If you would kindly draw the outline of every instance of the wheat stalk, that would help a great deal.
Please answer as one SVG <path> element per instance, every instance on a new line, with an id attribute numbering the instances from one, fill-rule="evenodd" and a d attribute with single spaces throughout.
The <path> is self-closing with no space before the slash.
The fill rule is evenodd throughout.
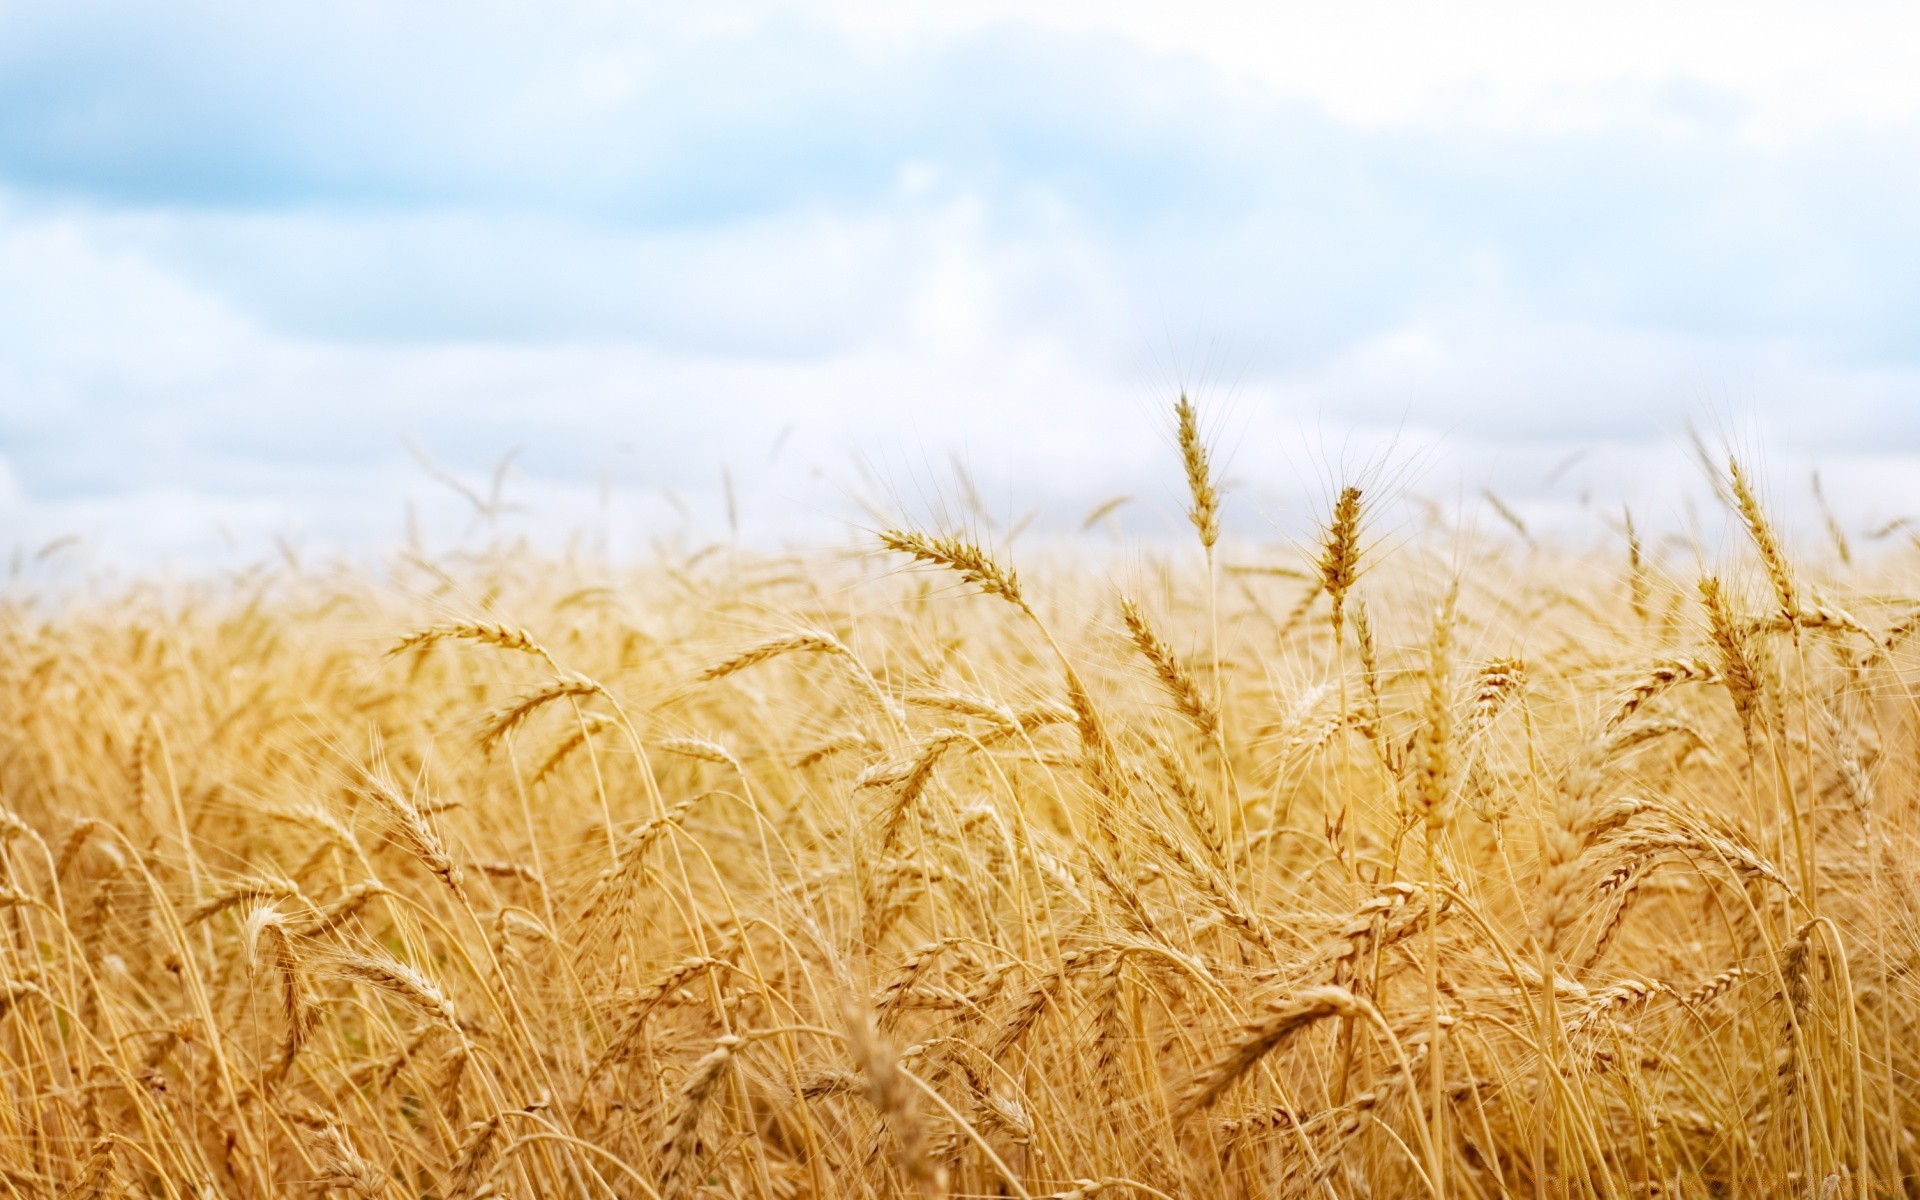
<path id="1" fill-rule="evenodd" d="M 343 977 L 373 986 L 406 1002 L 456 1033 L 463 1031 L 455 1008 L 439 987 L 414 967 L 389 956 L 341 951 L 332 958 L 331 964 Z"/>
<path id="2" fill-rule="evenodd" d="M 881 544 L 887 549 L 908 555 L 915 561 L 944 568 L 955 572 L 967 583 L 977 586 L 986 594 L 997 596 L 1031 614 L 1014 571 L 1004 568 L 976 543 L 957 535 L 930 535 L 914 531 L 886 530 L 879 535 Z"/>
<path id="3" fill-rule="evenodd" d="M 1190 1114 L 1212 1105 L 1230 1086 L 1293 1035 L 1328 1016 L 1356 1017 L 1364 1014 L 1364 1008 L 1350 990 L 1331 984 L 1304 989 L 1274 1006 L 1268 1015 L 1246 1027 L 1240 1039 L 1221 1058 L 1191 1081 L 1180 1103 L 1179 1113 Z"/>
<path id="4" fill-rule="evenodd" d="M 300 956 L 284 917 L 270 905 L 261 904 L 250 912 L 244 926 L 249 961 L 257 972 L 265 964 L 275 973 L 279 986 L 284 1031 L 279 1072 L 285 1074 L 300 1051 L 316 1018 L 308 1003 Z"/>
<path id="5" fill-rule="evenodd" d="M 583 677 L 560 677 L 537 689 L 523 694 L 487 717 L 479 738 L 482 748 L 490 750 L 501 741 L 510 736 L 533 715 L 548 705 L 561 700 L 581 699 L 605 693 L 599 684 Z"/>
<path id="6" fill-rule="evenodd" d="M 946 1171 L 929 1161 L 926 1152 L 926 1135 L 893 1050 L 875 1028 L 868 1013 L 858 1012 L 848 1015 L 847 1049 L 858 1071 L 866 1078 L 868 1099 L 881 1115 L 896 1144 L 896 1161 L 914 1189 L 929 1197 L 943 1196 L 946 1191 Z"/>
<path id="7" fill-rule="evenodd" d="M 676 1109 L 661 1143 L 660 1194 L 667 1200 L 683 1195 L 688 1187 L 685 1175 L 696 1152 L 696 1135 L 702 1113 L 733 1062 L 742 1038 L 726 1034 L 718 1039 L 713 1048 L 695 1064 L 681 1088 Z"/>
<path id="8" fill-rule="evenodd" d="M 1331 518 L 1321 536 L 1321 553 L 1317 562 L 1322 586 L 1330 598 L 1335 642 L 1339 643 L 1344 627 L 1346 597 L 1357 579 L 1360 550 L 1358 542 L 1362 495 L 1359 488 L 1349 485 L 1341 489 L 1336 499 Z"/>
<path id="9" fill-rule="evenodd" d="M 494 622 L 456 622 L 435 625 L 417 631 L 400 640 L 387 651 L 387 657 L 396 657 L 415 650 L 424 650 L 441 641 L 454 640 L 470 641 L 539 658 L 555 671 L 560 669 L 549 651 L 523 629 Z"/>
<path id="10" fill-rule="evenodd" d="M 703 681 L 714 681 L 747 669 L 760 663 L 791 653 L 819 653 L 836 655 L 852 659 L 852 653 L 840 640 L 829 633 L 817 630 L 804 630 L 767 639 L 744 649 L 705 668 L 700 675 Z"/>
<path id="11" fill-rule="evenodd" d="M 1174 703 L 1175 709 L 1188 719 L 1202 735 L 1211 738 L 1218 729 L 1219 720 L 1216 710 L 1187 669 L 1178 659 L 1171 648 L 1153 629 L 1132 599 L 1123 596 L 1120 601 L 1121 614 L 1130 640 L 1141 655 L 1152 666 L 1155 676 Z"/>
<path id="12" fill-rule="evenodd" d="M 1768 578 L 1774 589 L 1781 616 L 1790 623 L 1797 622 L 1801 609 L 1797 587 L 1781 547 L 1737 459 L 1728 456 L 1728 479 L 1737 510 L 1757 550 Z"/>
<path id="13" fill-rule="evenodd" d="M 1220 495 L 1212 473 L 1209 451 L 1199 430 L 1197 409 L 1183 392 L 1175 403 L 1176 435 L 1191 501 L 1188 517 L 1210 559 L 1219 537 Z"/>
<path id="14" fill-rule="evenodd" d="M 1604 723 L 1607 730 L 1615 729 L 1651 700 L 1679 684 L 1691 682 L 1711 683 L 1721 681 L 1714 667 L 1697 657 L 1681 657 L 1654 664 L 1625 691 Z"/>

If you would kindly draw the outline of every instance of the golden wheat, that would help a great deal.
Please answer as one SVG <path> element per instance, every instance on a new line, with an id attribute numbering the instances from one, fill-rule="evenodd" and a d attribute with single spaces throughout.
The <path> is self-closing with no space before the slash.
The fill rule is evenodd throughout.
<path id="1" fill-rule="evenodd" d="M 1151 605 L 1120 599 L 1099 558 L 1034 552 L 1017 575 L 1003 553 L 961 533 L 888 530 L 869 557 L 692 553 L 625 570 L 505 544 L 375 576 L 282 566 L 235 583 L 145 584 L 102 599 L 27 597 L 0 612 L 0 1189 L 19 1196 L 434 1197 L 1321 1196 L 1908 1195 L 1917 1170 L 1920 895 L 1909 864 L 1920 849 L 1920 596 L 1912 548 L 1799 557 L 1739 463 L 1715 473 L 1766 604 L 1626 521 L 1624 569 L 1529 534 L 1526 553 L 1459 525 L 1443 545 L 1361 545 L 1392 498 L 1341 486 L 1288 567 L 1248 565 L 1277 555 L 1234 536 L 1195 406 L 1174 406 L 1183 509 L 1206 555 L 1148 544 L 1117 569 Z M 981 603 L 887 567 L 898 555 L 1005 603 Z M 472 595 L 515 621 L 446 619 L 447 596 Z"/>

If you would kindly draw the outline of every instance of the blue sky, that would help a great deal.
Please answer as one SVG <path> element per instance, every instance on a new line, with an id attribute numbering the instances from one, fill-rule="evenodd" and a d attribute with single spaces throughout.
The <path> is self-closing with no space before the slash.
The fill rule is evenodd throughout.
<path id="1" fill-rule="evenodd" d="M 475 479 L 517 447 L 515 492 L 540 513 L 634 544 L 689 509 L 711 529 L 726 468 L 751 529 L 782 537 L 855 513 L 862 491 L 925 501 L 958 453 L 997 506 L 1037 505 L 1062 523 L 1116 490 L 1166 499 L 1164 407 L 1183 383 L 1201 392 L 1258 520 L 1280 525 L 1342 460 L 1388 444 L 1419 459 L 1425 487 L 1470 495 L 1490 484 L 1542 519 L 1573 521 L 1596 489 L 1678 514 L 1676 434 L 1689 414 L 1762 450 L 1784 493 L 1819 465 L 1835 498 L 1870 520 L 1920 505 L 1920 151 L 1920 22 L 1898 6 L 1640 5 L 863 4 L 663 6 L 555 0 L 545 3 L 0 3 L 0 513 L 26 542 L 79 531 L 107 555 L 196 555 L 225 538 L 247 550 L 280 533 L 351 548 L 391 542 L 410 503 L 453 517 L 407 447 Z M 1581 447 L 1591 454 L 1548 484 L 1551 465 Z"/>

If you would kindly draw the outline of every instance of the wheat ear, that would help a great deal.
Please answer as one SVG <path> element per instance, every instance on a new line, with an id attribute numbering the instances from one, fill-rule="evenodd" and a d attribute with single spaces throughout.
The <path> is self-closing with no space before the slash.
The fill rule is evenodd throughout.
<path id="1" fill-rule="evenodd" d="M 1218 714 L 1188 669 L 1176 657 L 1173 650 L 1152 627 L 1131 598 L 1123 596 L 1120 601 L 1121 614 L 1131 642 L 1152 667 L 1155 675 L 1179 712 L 1189 720 L 1202 735 L 1211 738 L 1218 727 Z"/>
<path id="2" fill-rule="evenodd" d="M 1297 1032 L 1322 1019 L 1333 1016 L 1356 1017 L 1363 1014 L 1364 1008 L 1350 990 L 1330 984 L 1304 989 L 1274 1007 L 1269 1016 L 1246 1027 L 1241 1039 L 1230 1048 L 1229 1052 L 1193 1080 L 1177 1109 L 1181 1115 L 1189 1115 L 1213 1104 L 1232 1084 Z"/>

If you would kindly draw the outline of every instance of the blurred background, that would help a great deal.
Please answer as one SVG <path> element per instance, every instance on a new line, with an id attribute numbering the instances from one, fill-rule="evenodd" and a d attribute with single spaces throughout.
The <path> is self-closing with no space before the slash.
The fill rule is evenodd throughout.
<path id="1" fill-rule="evenodd" d="M 291 2 L 0 0 L 0 518 L 17 560 L 199 564 L 274 552 L 370 554 L 408 537 L 455 542 L 482 527 L 579 536 L 630 559 L 657 537 L 835 540 L 895 503 L 925 516 L 970 491 L 998 528 L 1072 531 L 1103 501 L 1132 533 L 1171 527 L 1181 504 L 1167 409 L 1183 387 L 1199 399 L 1234 485 L 1230 513 L 1245 537 L 1277 537 L 1312 515 L 1338 476 L 1361 471 L 1474 520 L 1490 489 L 1532 530 L 1601 538 L 1625 500 L 1645 526 L 1684 530 L 1703 491 L 1685 430 L 1747 450 L 1781 510 L 1814 523 L 1811 472 L 1852 529 L 1870 530 L 1920 505 L 1920 13 L 1909 5 L 1637 4 L 905 3 Z"/>

